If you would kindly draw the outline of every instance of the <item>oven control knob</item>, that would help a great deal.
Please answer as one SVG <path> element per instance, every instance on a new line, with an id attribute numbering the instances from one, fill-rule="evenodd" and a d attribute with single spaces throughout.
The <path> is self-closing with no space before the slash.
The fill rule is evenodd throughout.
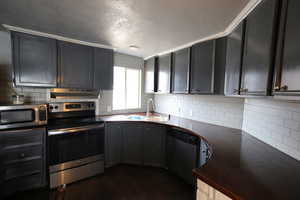
<path id="1" fill-rule="evenodd" d="M 53 107 L 56 109 L 58 109 L 58 106 Z"/>
<path id="2" fill-rule="evenodd" d="M 48 107 L 51 109 L 49 110 L 53 110 L 53 106 Z"/>

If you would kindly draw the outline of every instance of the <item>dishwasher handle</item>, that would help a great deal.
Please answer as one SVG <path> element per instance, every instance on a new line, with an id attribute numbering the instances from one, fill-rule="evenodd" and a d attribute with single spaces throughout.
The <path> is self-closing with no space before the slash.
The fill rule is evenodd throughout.
<path id="1" fill-rule="evenodd" d="M 194 145 L 198 145 L 199 139 L 198 137 L 182 131 L 177 129 L 170 129 L 172 130 L 168 132 L 168 136 L 175 138 L 185 143 L 191 144 Z"/>

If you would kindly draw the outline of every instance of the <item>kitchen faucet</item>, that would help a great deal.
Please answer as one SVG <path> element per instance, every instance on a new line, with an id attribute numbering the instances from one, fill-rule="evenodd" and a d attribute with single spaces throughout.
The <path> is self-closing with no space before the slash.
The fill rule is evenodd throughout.
<path id="1" fill-rule="evenodd" d="M 146 117 L 150 117 L 150 103 L 152 103 L 152 108 L 154 112 L 155 108 L 154 102 L 152 98 L 149 98 L 147 101 L 147 108 Z"/>

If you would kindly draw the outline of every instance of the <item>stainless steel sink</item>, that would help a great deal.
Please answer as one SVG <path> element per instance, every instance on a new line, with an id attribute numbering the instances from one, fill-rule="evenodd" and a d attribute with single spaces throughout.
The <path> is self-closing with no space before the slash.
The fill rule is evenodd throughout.
<path id="1" fill-rule="evenodd" d="M 162 121 L 168 121 L 168 117 L 157 115 L 149 116 L 149 117 L 138 115 L 129 115 L 127 118 L 127 119 L 141 121 L 159 121 L 157 122 Z"/>

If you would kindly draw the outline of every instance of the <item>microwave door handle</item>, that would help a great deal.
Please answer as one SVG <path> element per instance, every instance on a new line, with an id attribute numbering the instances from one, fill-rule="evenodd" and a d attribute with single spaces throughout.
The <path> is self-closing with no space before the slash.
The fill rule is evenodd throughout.
<path id="1" fill-rule="evenodd" d="M 104 124 L 98 124 L 96 125 L 91 125 L 78 127 L 62 129 L 56 129 L 48 131 L 48 134 L 49 136 L 56 135 L 64 134 L 69 133 L 73 133 L 83 131 L 91 130 L 95 129 L 104 128 Z"/>

